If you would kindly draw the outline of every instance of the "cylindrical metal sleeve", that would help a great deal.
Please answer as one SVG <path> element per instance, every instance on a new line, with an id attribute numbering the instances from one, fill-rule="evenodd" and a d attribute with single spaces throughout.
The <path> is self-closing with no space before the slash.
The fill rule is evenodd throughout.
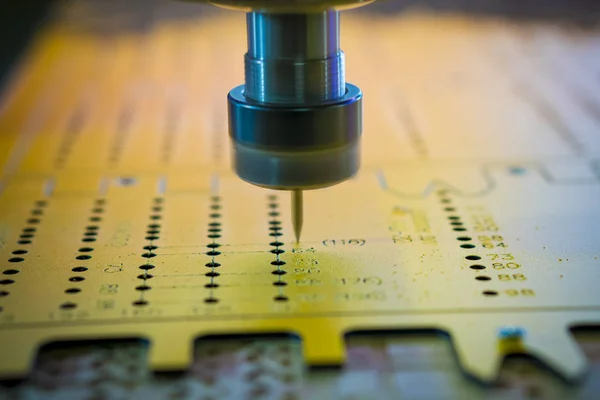
<path id="1" fill-rule="evenodd" d="M 349 179 L 357 173 L 360 165 L 360 139 L 345 146 L 330 148 L 319 151 L 279 151 L 259 150 L 253 147 L 249 147 L 233 142 L 233 161 L 236 172 L 240 178 L 250 183 L 267 188 L 279 190 L 305 190 L 322 188 L 334 185 Z"/>
<path id="2" fill-rule="evenodd" d="M 340 99 L 345 94 L 345 75 L 344 54 L 340 51 L 337 57 L 320 60 L 284 60 L 280 59 L 258 60 L 245 55 L 245 95 L 252 100 L 266 104 L 315 104 L 331 102 Z"/>
<path id="3" fill-rule="evenodd" d="M 263 13 L 252 12 L 247 15 L 248 51 L 245 57 L 245 96 L 254 101 L 265 104 L 307 105 L 334 101 L 345 95 L 345 75 L 344 56 L 340 48 L 339 36 L 340 30 L 338 11 L 324 11 L 315 13 L 295 14 Z"/>
<path id="4" fill-rule="evenodd" d="M 286 14 L 253 12 L 247 14 L 248 56 L 257 59 L 322 59 L 332 57 L 340 51 L 339 34 L 339 13 L 335 11 L 326 11 L 317 13 Z"/>
<path id="5" fill-rule="evenodd" d="M 360 137 L 362 129 L 362 93 L 359 88 L 347 83 L 347 92 L 338 103 L 309 107 L 269 107 L 258 104 L 249 103 L 243 93 L 243 86 L 239 86 L 231 91 L 228 97 L 229 115 L 229 130 L 231 138 L 235 141 L 251 147 L 270 149 L 287 150 L 318 149 L 338 147 L 354 142 Z"/>

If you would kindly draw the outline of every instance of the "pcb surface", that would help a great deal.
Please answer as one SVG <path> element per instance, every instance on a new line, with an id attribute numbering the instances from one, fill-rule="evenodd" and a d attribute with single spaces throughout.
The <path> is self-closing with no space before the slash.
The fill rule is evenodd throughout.
<path id="1" fill-rule="evenodd" d="M 600 324 L 600 33 L 541 23 L 520 23 L 415 12 L 383 15 L 359 11 L 343 14 L 342 46 L 347 55 L 348 79 L 365 92 L 362 168 L 357 177 L 336 187 L 305 193 L 305 221 L 301 244 L 293 241 L 288 193 L 267 191 L 241 182 L 231 171 L 226 116 L 226 92 L 243 81 L 244 15 L 193 5 L 166 7 L 137 25 L 138 17 L 91 2 L 67 2 L 39 35 L 0 99 L 0 273 L 0 377 L 20 377 L 30 371 L 39 346 L 52 342 L 100 339 L 148 339 L 150 368 L 157 370 L 182 370 L 192 363 L 194 341 L 207 335 L 290 334 L 298 337 L 300 357 L 310 366 L 343 365 L 349 358 L 344 336 L 354 332 L 407 330 L 443 332 L 449 336 L 461 370 L 481 381 L 495 380 L 505 354 L 529 353 L 568 381 L 583 378 L 589 361 L 569 330 Z"/>

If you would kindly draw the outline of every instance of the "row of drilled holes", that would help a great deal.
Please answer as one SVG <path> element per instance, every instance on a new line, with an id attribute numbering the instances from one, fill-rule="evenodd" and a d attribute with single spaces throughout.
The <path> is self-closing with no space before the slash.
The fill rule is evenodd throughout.
<path id="1" fill-rule="evenodd" d="M 31 244 L 37 230 L 37 228 L 31 225 L 38 225 L 41 221 L 41 217 L 43 214 L 43 208 L 47 206 L 47 201 L 43 200 L 35 201 L 35 206 L 31 211 L 31 217 L 26 220 L 27 226 L 24 227 L 17 241 L 17 244 L 22 245 L 27 245 Z M 12 255 L 7 261 L 11 263 L 20 263 L 25 261 L 25 256 L 28 252 L 28 250 L 22 249 L 17 249 L 12 251 Z M 3 278 L 5 279 L 0 279 L 0 286 L 7 286 L 15 283 L 15 279 Z M 3 270 L 3 275 L 14 275 L 19 274 L 20 270 L 12 268 Z M 0 299 L 10 295 L 9 290 L 0 290 Z M 0 313 L 5 309 L 0 305 Z"/>
<path id="2" fill-rule="evenodd" d="M 451 206 L 452 200 L 447 195 L 447 190 L 442 190 L 437 192 L 440 197 L 440 202 L 445 205 L 444 211 L 448 213 L 453 213 L 457 211 L 456 207 Z M 448 219 L 452 228 L 456 232 L 466 232 L 468 228 L 465 228 L 460 216 L 456 215 L 449 215 Z M 472 249 L 476 247 L 474 244 L 470 243 L 473 239 L 468 236 L 460 236 L 456 239 L 464 243 L 459 244 L 462 249 Z M 464 258 L 469 261 L 476 261 L 481 260 L 481 257 L 477 255 L 468 255 Z M 479 281 L 488 281 L 492 279 L 489 276 L 479 275 L 474 278 Z M 497 292 L 489 290 L 485 290 L 481 293 L 486 296 L 490 296 L 497 295 Z M 474 270 L 482 270 L 486 268 L 478 264 L 474 264 L 469 267 Z"/>
<path id="3" fill-rule="evenodd" d="M 115 131 L 115 135 L 111 144 L 108 161 L 113 167 L 119 163 L 128 137 L 129 136 L 131 124 L 133 120 L 133 115 L 134 111 L 131 106 L 125 104 L 121 109 L 118 118 L 117 127 Z"/>
<path id="4" fill-rule="evenodd" d="M 160 197 L 155 197 L 153 201 L 151 208 L 152 213 L 149 218 L 150 222 L 147 226 L 146 237 L 144 238 L 150 242 L 142 248 L 146 251 L 141 256 L 147 260 L 147 264 L 139 266 L 145 272 L 137 276 L 144 282 L 140 285 L 136 286 L 136 291 L 140 292 L 140 298 L 132 303 L 135 306 L 145 306 L 150 303 L 144 297 L 144 293 L 150 290 L 152 288 L 148 284 L 148 280 L 154 278 L 148 271 L 155 268 L 154 265 L 149 265 L 149 260 L 156 257 L 156 253 L 153 252 L 159 247 L 154 244 L 154 241 L 159 239 L 161 225 L 156 221 L 160 221 L 162 218 L 164 199 Z"/>
<path id="5" fill-rule="evenodd" d="M 278 210 L 277 196 L 271 194 L 268 198 L 269 202 L 268 205 L 269 209 L 268 216 L 271 218 L 268 222 L 269 225 L 270 235 L 276 239 L 269 244 L 274 248 L 269 251 L 275 255 L 275 260 L 270 263 L 277 268 L 271 272 L 278 277 L 272 284 L 279 287 L 279 293 L 274 298 L 275 301 L 287 301 L 290 299 L 283 294 L 283 287 L 288 284 L 281 278 L 286 274 L 286 271 L 282 268 L 286 263 L 279 258 L 285 251 L 280 247 L 285 244 L 278 239 L 283 234 L 282 231 L 281 222 L 279 219 L 280 214 Z"/>
<path id="6" fill-rule="evenodd" d="M 65 133 L 57 151 L 54 163 L 56 168 L 61 169 L 71 153 L 74 144 L 81 132 L 85 122 L 86 116 L 86 109 L 80 105 L 71 115 L 64 131 Z"/>
<path id="7" fill-rule="evenodd" d="M 102 221 L 100 214 L 104 213 L 104 207 L 107 201 L 103 199 L 96 199 L 91 211 L 92 215 L 88 219 L 88 221 L 96 224 Z M 98 225 L 88 225 L 85 229 L 81 240 L 85 243 L 91 243 L 96 241 L 100 229 Z M 74 258 L 79 261 L 85 261 L 91 259 L 92 257 L 90 253 L 94 251 L 94 248 L 90 247 L 82 247 L 78 249 L 79 254 Z M 66 310 L 77 308 L 77 303 L 72 301 L 68 301 L 61 304 L 59 308 Z M 72 284 L 77 284 L 84 281 L 86 277 L 79 275 L 75 275 L 68 278 L 68 281 Z M 65 294 L 73 295 L 81 293 L 82 289 L 79 287 L 73 286 L 65 289 Z M 88 270 L 88 268 L 83 266 L 78 266 L 71 269 L 72 272 L 82 273 Z"/>
<path id="8" fill-rule="evenodd" d="M 220 300 L 214 296 L 214 290 L 219 286 L 215 281 L 216 277 L 220 276 L 220 273 L 215 270 L 222 265 L 216 261 L 216 257 L 222 253 L 217 250 L 221 245 L 216 240 L 221 237 L 222 230 L 220 220 L 221 216 L 220 212 L 221 208 L 219 196 L 212 196 L 211 199 L 207 237 L 212 241 L 206 246 L 209 249 L 206 253 L 211 259 L 211 261 L 204 265 L 211 270 L 205 274 L 211 280 L 204 286 L 210 290 L 208 296 L 204 301 L 209 304 L 216 304 Z"/>

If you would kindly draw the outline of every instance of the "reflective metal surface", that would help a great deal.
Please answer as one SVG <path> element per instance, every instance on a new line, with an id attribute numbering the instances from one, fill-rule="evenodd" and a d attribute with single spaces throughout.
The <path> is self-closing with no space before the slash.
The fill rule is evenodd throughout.
<path id="1" fill-rule="evenodd" d="M 247 14 L 247 28 L 248 50 L 245 56 L 245 84 L 232 90 L 228 97 L 229 129 L 234 151 L 234 168 L 241 179 L 262 187 L 295 191 L 327 187 L 344 181 L 355 175 L 359 166 L 359 138 L 362 132 L 362 93 L 357 87 L 345 84 L 344 55 L 340 48 L 340 15 L 335 9 L 318 12 L 289 13 L 267 12 L 251 12 Z M 296 231 L 300 232 L 299 226 L 294 224 Z"/>
<path id="2" fill-rule="evenodd" d="M 247 13 L 248 37 L 248 51 L 245 57 L 245 96 L 260 103 L 304 106 L 337 100 L 345 95 L 345 73 L 344 56 L 339 44 L 339 13 L 335 11 L 305 14 Z"/>

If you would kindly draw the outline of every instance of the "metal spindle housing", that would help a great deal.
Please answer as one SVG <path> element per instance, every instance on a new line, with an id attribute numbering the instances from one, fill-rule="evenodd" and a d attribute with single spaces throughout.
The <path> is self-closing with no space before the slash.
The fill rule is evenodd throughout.
<path id="1" fill-rule="evenodd" d="M 234 167 L 239 177 L 253 184 L 274 189 L 299 190 L 320 188 L 333 185 L 351 177 L 358 171 L 360 156 L 360 138 L 362 130 L 362 94 L 359 88 L 345 82 L 345 58 L 340 46 L 340 10 L 358 7 L 372 0 L 212 0 L 216 5 L 247 11 L 247 30 L 248 50 L 245 56 L 245 84 L 233 89 L 228 96 L 229 116 L 229 132 L 233 143 Z"/>
<path id="2" fill-rule="evenodd" d="M 295 105 L 318 104 L 337 100 L 344 96 L 346 90 L 345 77 L 344 55 L 340 48 L 339 12 L 332 10 L 314 13 L 298 14 L 261 13 L 253 12 L 247 14 L 248 51 L 245 57 L 245 96 L 255 101 L 267 104 L 278 104 Z"/>

